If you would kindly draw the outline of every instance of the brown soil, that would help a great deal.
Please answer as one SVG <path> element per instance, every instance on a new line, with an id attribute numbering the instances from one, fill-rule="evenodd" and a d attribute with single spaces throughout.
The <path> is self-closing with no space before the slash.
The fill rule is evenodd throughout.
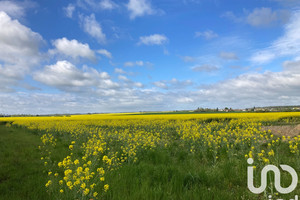
<path id="1" fill-rule="evenodd" d="M 300 124 L 298 125 L 291 125 L 275 126 L 263 126 L 262 129 L 267 131 L 270 130 L 271 130 L 272 134 L 280 136 L 296 136 L 300 134 Z"/>

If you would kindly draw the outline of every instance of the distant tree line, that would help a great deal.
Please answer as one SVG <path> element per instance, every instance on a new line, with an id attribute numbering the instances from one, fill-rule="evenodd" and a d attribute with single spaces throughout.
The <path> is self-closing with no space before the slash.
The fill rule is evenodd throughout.
<path id="1" fill-rule="evenodd" d="M 207 112 L 219 112 L 219 110 L 217 107 L 216 109 L 206 108 L 199 107 L 193 112 L 204 112 L 202 113 Z"/>

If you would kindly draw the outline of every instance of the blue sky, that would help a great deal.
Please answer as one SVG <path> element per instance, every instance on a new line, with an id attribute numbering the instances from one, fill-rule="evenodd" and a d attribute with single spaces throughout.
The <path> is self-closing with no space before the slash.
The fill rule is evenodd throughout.
<path id="1" fill-rule="evenodd" d="M 0 5 L 0 113 L 11 114 L 32 114 L 108 112 L 149 111 L 192 109 L 199 107 L 222 108 L 226 107 L 241 108 L 256 106 L 283 105 L 300 105 L 300 4 L 298 0 L 172 0 L 113 0 L 35 1 L 31 0 L 13 1 L 1 0 Z"/>

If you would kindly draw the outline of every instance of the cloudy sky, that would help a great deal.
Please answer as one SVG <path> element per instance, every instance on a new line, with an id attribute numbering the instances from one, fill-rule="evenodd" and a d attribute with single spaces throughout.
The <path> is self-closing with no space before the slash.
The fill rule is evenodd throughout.
<path id="1" fill-rule="evenodd" d="M 0 5 L 0 114 L 33 114 L 145 111 L 193 109 L 199 107 L 222 108 L 226 107 L 241 108 L 256 106 L 281 105 L 300 105 L 300 0 L 132 0 L 85 0 L 63 1 L 59 0 L 43 1 L 32 0 L 14 1 L 1 0 Z"/>

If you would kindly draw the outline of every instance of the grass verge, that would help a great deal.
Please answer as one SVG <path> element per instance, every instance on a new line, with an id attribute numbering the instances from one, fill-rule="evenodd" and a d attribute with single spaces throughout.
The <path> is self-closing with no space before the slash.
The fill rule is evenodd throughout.
<path id="1" fill-rule="evenodd" d="M 38 148 L 41 142 L 39 136 L 33 134 L 27 130 L 19 128 L 9 128 L 2 124 L 0 126 L 0 199 L 6 200 L 43 199 L 45 200 L 50 199 L 45 190 L 44 184 L 45 186 L 46 177 L 42 163 L 40 160 L 40 154 Z"/>

